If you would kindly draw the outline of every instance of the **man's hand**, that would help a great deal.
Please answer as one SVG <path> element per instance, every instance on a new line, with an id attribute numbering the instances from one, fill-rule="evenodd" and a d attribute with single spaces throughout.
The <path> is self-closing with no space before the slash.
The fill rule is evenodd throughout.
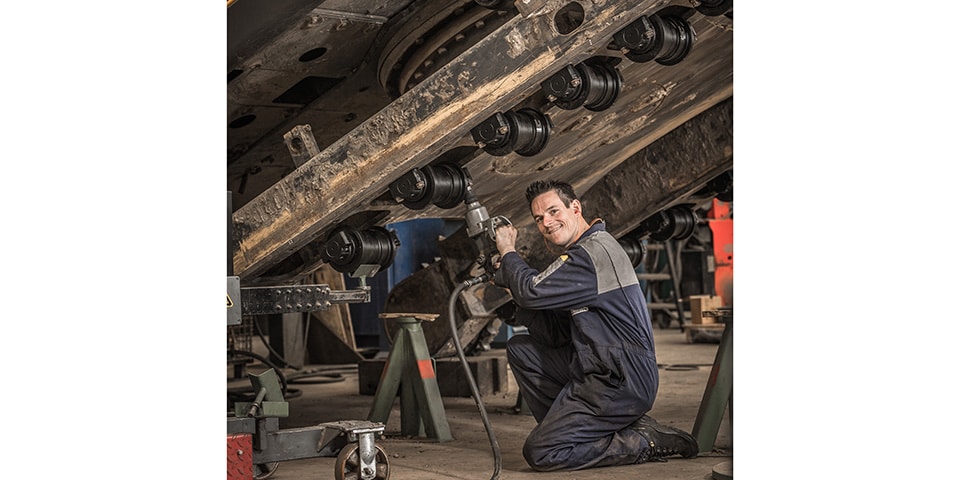
<path id="1" fill-rule="evenodd" d="M 515 244 L 518 233 L 517 229 L 512 225 L 501 225 L 496 230 L 496 245 L 501 258 L 507 253 L 515 251 Z"/>

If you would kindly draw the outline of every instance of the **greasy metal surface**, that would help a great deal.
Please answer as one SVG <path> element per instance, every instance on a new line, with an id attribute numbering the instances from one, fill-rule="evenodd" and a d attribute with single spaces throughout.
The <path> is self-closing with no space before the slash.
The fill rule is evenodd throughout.
<path id="1" fill-rule="evenodd" d="M 627 159 L 582 195 L 584 202 L 590 205 L 590 211 L 608 221 L 611 233 L 618 237 L 634 229 L 649 216 L 672 205 L 671 198 L 682 198 L 699 190 L 710 180 L 722 173 L 733 168 L 733 98 L 720 103 L 668 133 L 641 151 Z"/>
<path id="2" fill-rule="evenodd" d="M 321 147 L 327 146 L 391 100 L 372 82 L 369 92 L 363 93 L 364 87 L 353 80 L 386 21 L 410 1 L 365 1 L 361 2 L 284 0 L 281 4 L 246 0 L 237 2 L 228 9 L 228 78 L 227 91 L 228 153 L 228 189 L 235 192 L 237 207 L 243 204 L 296 168 L 282 144 L 282 135 L 296 123 L 312 124 Z M 300 97 L 307 101 L 312 95 L 311 89 L 328 82 L 334 87 L 308 104 L 278 101 L 289 90 L 309 77 L 315 81 L 301 84 Z M 233 122 L 244 119 L 239 127 Z"/>
<path id="3" fill-rule="evenodd" d="M 605 48 L 613 32 L 643 14 L 651 14 L 667 4 L 690 6 L 688 2 L 640 2 L 631 7 L 613 1 L 582 2 L 585 12 L 584 25 L 564 37 L 553 29 L 555 2 L 544 2 L 545 11 L 514 19 L 346 135 L 329 144 L 325 125 L 321 134 L 306 111 L 287 123 L 312 123 L 323 151 L 297 170 L 245 204 L 234 214 L 236 251 L 234 266 L 238 275 L 251 279 L 276 266 L 344 220 L 383 223 L 421 217 L 461 217 L 463 208 L 444 210 L 433 207 L 414 212 L 398 206 L 374 202 L 386 192 L 389 182 L 416 166 L 423 166 L 457 146 L 476 149 L 466 132 L 489 114 L 522 105 L 538 107 L 550 115 L 555 126 L 546 150 L 532 159 L 513 155 L 494 158 L 482 152 L 470 153 L 466 164 L 474 178 L 476 194 L 492 215 L 506 215 L 523 231 L 532 229 L 522 190 L 531 180 L 547 176 L 570 181 L 582 194 L 617 166 L 659 138 L 711 106 L 732 96 L 732 20 L 695 13 L 689 18 L 699 36 L 689 56 L 677 65 L 668 67 L 652 63 L 637 64 L 624 59 L 619 63 L 625 86 L 613 107 L 602 112 L 552 109 L 538 94 L 538 84 L 564 66 L 600 53 L 622 58 L 622 53 Z M 360 93 L 377 97 L 376 88 L 351 81 L 339 85 L 310 106 L 329 104 L 331 95 L 338 95 L 340 103 L 359 102 Z M 665 196 L 651 199 L 649 209 L 675 201 L 682 192 L 660 190 Z M 273 162 L 293 166 L 288 153 L 285 159 L 270 154 Z M 630 218 L 615 228 L 637 224 L 644 218 Z M 522 235 L 520 240 L 531 247 L 540 240 Z M 308 270 L 298 259 L 285 268 Z M 653 177 L 665 164 L 649 164 Z M 283 131 L 276 131 L 274 140 L 281 148 Z M 722 171 L 733 164 L 728 157 L 724 166 L 710 166 Z M 247 189 L 254 188 L 253 177 L 248 174 Z M 232 169 L 230 183 L 242 176 Z M 265 167 L 256 177 L 269 179 Z"/>
<path id="4" fill-rule="evenodd" d="M 473 0 L 459 0 L 454 2 L 417 2 L 421 5 L 416 11 L 414 18 L 407 19 L 396 31 L 392 32 L 379 60 L 378 74 L 379 84 L 395 98 L 436 71 L 508 20 L 516 11 L 507 9 L 493 10 L 482 7 Z"/>

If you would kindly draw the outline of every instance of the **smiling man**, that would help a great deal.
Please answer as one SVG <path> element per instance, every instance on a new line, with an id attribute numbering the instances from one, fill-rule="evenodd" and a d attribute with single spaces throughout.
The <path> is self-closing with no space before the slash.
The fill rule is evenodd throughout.
<path id="1" fill-rule="evenodd" d="M 538 424 L 525 441 L 522 454 L 530 466 L 537 471 L 572 470 L 603 466 L 643 463 L 675 455 L 689 458 L 697 455 L 699 448 L 694 438 L 686 432 L 660 424 L 646 414 L 654 404 L 659 380 L 651 325 L 647 307 L 631 262 L 615 238 L 606 231 L 600 218 L 588 223 L 583 216 L 582 206 L 570 184 L 557 181 L 536 181 L 527 188 L 526 197 L 537 226 L 548 245 L 559 249 L 559 257 L 541 273 L 530 267 L 515 251 L 517 231 L 511 224 L 497 228 L 497 247 L 502 258 L 493 282 L 509 289 L 518 307 L 515 324 L 527 326 L 529 335 L 514 335 L 507 344 L 507 358 L 524 398 Z"/>

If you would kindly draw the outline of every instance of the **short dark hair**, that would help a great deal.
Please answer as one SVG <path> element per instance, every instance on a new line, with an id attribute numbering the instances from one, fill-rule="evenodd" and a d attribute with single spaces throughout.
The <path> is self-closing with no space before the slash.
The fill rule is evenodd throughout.
<path id="1" fill-rule="evenodd" d="M 563 203 L 565 207 L 569 207 L 571 202 L 578 199 L 571 185 L 565 182 L 554 180 L 537 180 L 528 186 L 525 193 L 529 207 L 536 197 L 551 190 L 556 192 Z"/>

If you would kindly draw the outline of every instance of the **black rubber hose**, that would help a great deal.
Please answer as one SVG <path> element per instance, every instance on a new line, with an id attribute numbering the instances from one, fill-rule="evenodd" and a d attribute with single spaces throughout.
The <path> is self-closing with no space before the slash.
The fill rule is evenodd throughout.
<path id="1" fill-rule="evenodd" d="M 495 435 L 489 420 L 459 338 L 456 322 L 455 308 L 457 299 L 462 291 L 468 287 L 486 281 L 482 276 L 462 283 L 455 288 L 450 297 L 448 305 L 448 314 L 453 341 L 465 373 L 474 398 L 482 419 L 493 453 L 495 462 L 494 471 L 490 480 L 495 480 L 499 479 L 502 463 L 500 449 Z"/>
<path id="2" fill-rule="evenodd" d="M 287 380 L 288 384 L 320 384 L 333 383 L 345 381 L 344 373 L 356 373 L 356 369 L 338 368 L 319 368 L 308 370 L 301 370 L 288 375 Z"/>
<path id="3" fill-rule="evenodd" d="M 271 346 L 261 329 L 258 322 L 254 319 L 252 323 L 255 328 L 257 334 L 263 343 L 272 355 L 283 363 L 284 368 L 290 368 L 298 371 L 300 368 L 293 365 L 289 362 Z M 310 317 L 308 316 L 306 320 L 305 337 L 309 332 Z"/>

